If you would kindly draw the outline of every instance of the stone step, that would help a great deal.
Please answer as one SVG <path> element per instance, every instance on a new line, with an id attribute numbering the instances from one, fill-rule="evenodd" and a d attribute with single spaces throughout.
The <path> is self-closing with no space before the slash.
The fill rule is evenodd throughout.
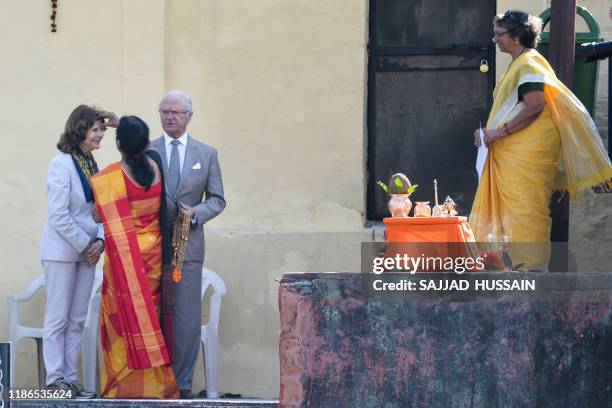
<path id="1" fill-rule="evenodd" d="M 11 402 L 11 408 L 88 408 L 92 407 L 105 408 L 195 408 L 274 408 L 278 407 L 278 400 L 242 399 L 203 399 L 181 400 L 129 400 L 89 399 L 45 400 L 17 400 L 13 399 Z"/>

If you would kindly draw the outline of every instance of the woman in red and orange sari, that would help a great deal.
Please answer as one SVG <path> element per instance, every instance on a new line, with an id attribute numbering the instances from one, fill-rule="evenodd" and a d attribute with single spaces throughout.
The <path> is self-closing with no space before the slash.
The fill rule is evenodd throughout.
<path id="1" fill-rule="evenodd" d="M 171 317 L 172 313 L 172 279 L 169 267 L 171 260 L 169 235 L 165 218 L 165 195 L 161 159 L 155 152 L 146 150 L 149 143 L 149 131 L 147 125 L 134 115 L 120 118 L 117 128 L 117 145 L 123 160 L 109 166 L 91 178 L 97 211 L 104 226 L 106 237 L 106 249 L 101 306 L 101 341 L 104 357 L 101 384 L 102 398 L 178 398 L 179 392 L 170 364 L 170 353 L 172 349 Z"/>

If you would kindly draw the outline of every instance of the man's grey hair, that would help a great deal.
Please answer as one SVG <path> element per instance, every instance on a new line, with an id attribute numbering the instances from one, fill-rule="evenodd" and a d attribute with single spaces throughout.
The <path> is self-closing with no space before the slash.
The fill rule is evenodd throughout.
<path id="1" fill-rule="evenodd" d="M 186 93 L 182 91 L 178 90 L 175 90 L 168 92 L 162 99 L 160 103 L 160 109 L 161 107 L 161 103 L 167 98 L 171 96 L 173 96 L 180 97 L 185 103 L 189 112 L 193 112 L 192 105 L 192 101 L 190 96 Z"/>

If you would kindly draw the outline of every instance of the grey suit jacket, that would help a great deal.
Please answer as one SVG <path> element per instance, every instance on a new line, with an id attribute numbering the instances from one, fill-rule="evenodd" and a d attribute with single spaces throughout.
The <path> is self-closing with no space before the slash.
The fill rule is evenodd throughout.
<path id="1" fill-rule="evenodd" d="M 221 172 L 215 149 L 188 136 L 187 141 L 183 166 L 179 185 L 175 195 L 171 197 L 168 178 L 166 177 L 166 189 L 168 213 L 168 218 L 171 223 L 176 218 L 178 201 L 196 209 L 197 223 L 191 226 L 188 243 L 185 255 L 185 261 L 203 262 L 205 250 L 204 235 L 204 224 L 222 212 L 226 204 L 224 197 Z M 164 170 L 168 172 L 168 161 L 163 136 L 152 142 L 152 146 L 160 155 L 165 166 Z"/>
<path id="2" fill-rule="evenodd" d="M 92 217 L 92 210 L 93 204 L 86 201 L 81 181 L 71 155 L 64 153 L 60 153 L 50 161 L 47 177 L 47 222 L 44 228 L 41 242 L 40 257 L 42 261 L 55 261 L 76 262 L 85 260 L 83 252 L 90 242 L 97 237 L 103 238 L 103 225 L 95 222 Z"/>

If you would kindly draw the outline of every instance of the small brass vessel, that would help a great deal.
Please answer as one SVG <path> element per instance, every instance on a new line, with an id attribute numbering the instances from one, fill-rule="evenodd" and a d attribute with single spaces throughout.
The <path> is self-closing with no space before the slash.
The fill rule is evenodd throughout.
<path id="1" fill-rule="evenodd" d="M 414 214 L 415 217 L 430 217 L 432 212 L 428 201 L 426 202 L 417 202 L 415 207 Z"/>

